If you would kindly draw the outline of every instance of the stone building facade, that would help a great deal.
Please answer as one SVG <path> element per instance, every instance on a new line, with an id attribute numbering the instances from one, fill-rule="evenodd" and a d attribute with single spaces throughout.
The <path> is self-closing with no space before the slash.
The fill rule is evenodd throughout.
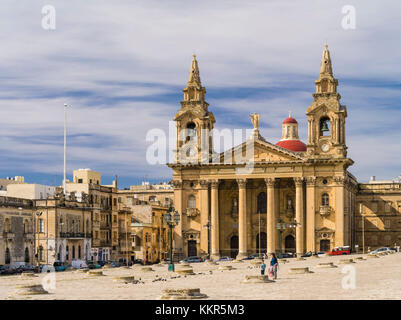
<path id="1" fill-rule="evenodd" d="M 269 142 L 259 133 L 259 114 L 251 115 L 253 131 L 243 143 L 219 154 L 213 151 L 213 130 L 216 120 L 205 99 L 206 90 L 201 84 L 198 63 L 194 55 L 187 85 L 184 89 L 184 99 L 174 119 L 177 125 L 177 138 L 174 163 L 168 164 L 173 171 L 174 197 L 174 207 L 181 215 L 181 222 L 175 229 L 176 255 L 181 256 L 210 254 L 214 258 L 224 255 L 242 258 L 260 249 L 264 252 L 294 252 L 299 255 L 307 251 L 326 251 L 338 246 L 360 246 L 357 208 L 359 199 L 364 199 L 365 189 L 347 169 L 355 162 L 347 157 L 346 130 L 347 107 L 340 102 L 341 97 L 337 90 L 338 80 L 334 78 L 330 54 L 326 44 L 323 51 L 319 76 L 315 83 L 316 88 L 311 105 L 306 110 L 308 125 L 308 136 L 306 144 L 298 139 L 298 122 L 290 116 L 282 122 L 282 139 L 276 143 Z"/>
<path id="2" fill-rule="evenodd" d="M 16 262 L 24 262 L 28 264 L 32 264 L 34 260 L 35 249 L 34 246 L 34 207 L 33 202 L 29 200 L 7 197 L 0 197 L 0 265 L 10 265 Z"/>

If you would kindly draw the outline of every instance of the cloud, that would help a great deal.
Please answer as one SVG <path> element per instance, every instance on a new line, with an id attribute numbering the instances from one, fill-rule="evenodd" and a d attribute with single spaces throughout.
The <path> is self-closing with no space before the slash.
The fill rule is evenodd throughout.
<path id="1" fill-rule="evenodd" d="M 68 115 L 68 172 L 79 167 L 88 167 L 101 172 L 107 177 L 117 174 L 136 183 L 146 175 L 151 179 L 172 177 L 170 169 L 162 165 L 154 167 L 146 164 L 146 133 L 154 127 L 168 131 L 168 123 L 177 112 L 187 78 L 191 56 L 195 51 L 198 57 L 203 85 L 207 87 L 207 99 L 216 117 L 216 128 L 250 128 L 249 112 L 261 113 L 261 132 L 270 142 L 277 142 L 281 135 L 281 123 L 290 109 L 299 122 L 301 139 L 306 140 L 306 108 L 311 103 L 324 41 L 328 42 L 343 104 L 348 106 L 347 135 L 350 155 L 356 162 L 351 171 L 363 180 L 374 174 L 385 179 L 399 175 L 399 167 L 394 158 L 399 155 L 397 142 L 401 132 L 397 122 L 400 117 L 400 70 L 398 66 L 400 46 L 393 36 L 401 31 L 399 20 L 400 3 L 392 1 L 378 7 L 374 1 L 353 1 L 356 11 L 356 30 L 345 30 L 340 26 L 343 16 L 341 9 L 348 2 L 296 1 L 209 1 L 195 2 L 142 0 L 133 2 L 96 0 L 84 1 L 51 1 L 56 9 L 56 30 L 46 31 L 41 28 L 41 8 L 49 1 L 5 0 L 0 3 L 0 38 L 2 46 L 0 54 L 0 150 L 3 156 L 0 165 L 0 175 L 24 174 L 32 180 L 62 174 L 63 106 L 65 102 L 71 105 Z M 377 146 L 375 155 L 367 146 Z"/>

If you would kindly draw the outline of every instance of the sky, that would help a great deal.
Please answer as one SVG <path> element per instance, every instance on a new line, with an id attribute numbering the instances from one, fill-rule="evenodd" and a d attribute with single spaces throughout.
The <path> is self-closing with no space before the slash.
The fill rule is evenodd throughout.
<path id="1" fill-rule="evenodd" d="M 169 123 L 179 109 L 188 76 L 192 54 L 196 53 L 202 82 L 207 91 L 206 98 L 215 117 L 217 129 L 252 128 L 249 113 L 260 113 L 260 132 L 270 142 L 275 143 L 281 139 L 281 124 L 290 110 L 299 123 L 299 134 L 303 142 L 307 140 L 306 110 L 313 100 L 314 82 L 318 77 L 324 42 L 328 44 L 342 104 L 347 105 L 346 135 L 349 155 L 356 163 L 349 169 L 361 183 L 376 175 L 377 179 L 391 179 L 401 174 L 401 125 L 401 70 L 400 66 L 401 2 L 397 1 L 257 1 L 160 1 L 97 0 L 75 1 L 2 0 L 0 4 L 0 177 L 23 175 L 26 181 L 54 185 L 61 185 L 63 170 L 63 104 L 68 103 L 68 139 L 67 170 L 70 180 L 74 169 L 90 168 L 103 174 L 102 184 L 110 184 L 113 177 L 118 174 L 120 188 L 146 181 L 170 181 L 173 172 L 165 164 L 151 165 L 146 160 L 146 152 L 150 144 L 145 135 L 152 129 L 160 129 L 168 133 Z M 355 10 L 355 28 L 344 28 L 344 18 L 350 14 L 341 10 L 350 4 Z M 55 10 L 55 29 L 49 29 L 48 11 L 42 12 L 43 7 L 51 5 Z"/>

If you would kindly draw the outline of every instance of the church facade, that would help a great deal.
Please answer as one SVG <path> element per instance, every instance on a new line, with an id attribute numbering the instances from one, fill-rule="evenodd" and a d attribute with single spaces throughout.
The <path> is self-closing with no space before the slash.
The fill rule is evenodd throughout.
<path id="1" fill-rule="evenodd" d="M 196 56 L 192 59 L 188 85 L 183 89 L 184 97 L 180 109 L 174 119 L 177 126 L 177 137 L 174 163 L 168 165 L 173 170 L 174 206 L 181 216 L 180 223 L 174 228 L 174 242 L 175 252 L 178 257 L 210 254 L 211 258 L 226 256 L 241 259 L 258 252 L 292 252 L 298 255 L 308 252 L 327 251 L 335 247 L 349 245 L 354 249 L 357 245 L 361 246 L 359 230 L 360 224 L 361 203 L 358 199 L 360 186 L 348 169 L 354 161 L 347 157 L 346 130 L 347 107 L 340 103 L 341 96 L 337 91 L 338 81 L 334 78 L 329 50 L 326 44 L 322 56 L 319 76 L 315 83 L 316 88 L 311 105 L 306 110 L 308 122 L 308 139 L 306 144 L 298 139 L 298 122 L 290 115 L 282 124 L 282 139 L 277 143 L 268 142 L 259 132 L 259 115 L 255 113 L 251 117 L 253 128 L 252 132 L 243 143 L 221 153 L 213 152 L 213 130 L 216 120 L 205 99 L 206 89 L 202 86 Z M 397 238 L 400 233 L 395 232 L 390 242 Z"/>

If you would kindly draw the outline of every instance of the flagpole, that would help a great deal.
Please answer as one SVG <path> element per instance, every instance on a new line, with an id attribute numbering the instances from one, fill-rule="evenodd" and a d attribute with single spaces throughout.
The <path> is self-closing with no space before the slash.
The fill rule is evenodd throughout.
<path id="1" fill-rule="evenodd" d="M 67 105 L 65 102 L 64 107 L 64 172 L 63 187 L 64 195 L 66 195 L 66 156 L 67 138 Z"/>

